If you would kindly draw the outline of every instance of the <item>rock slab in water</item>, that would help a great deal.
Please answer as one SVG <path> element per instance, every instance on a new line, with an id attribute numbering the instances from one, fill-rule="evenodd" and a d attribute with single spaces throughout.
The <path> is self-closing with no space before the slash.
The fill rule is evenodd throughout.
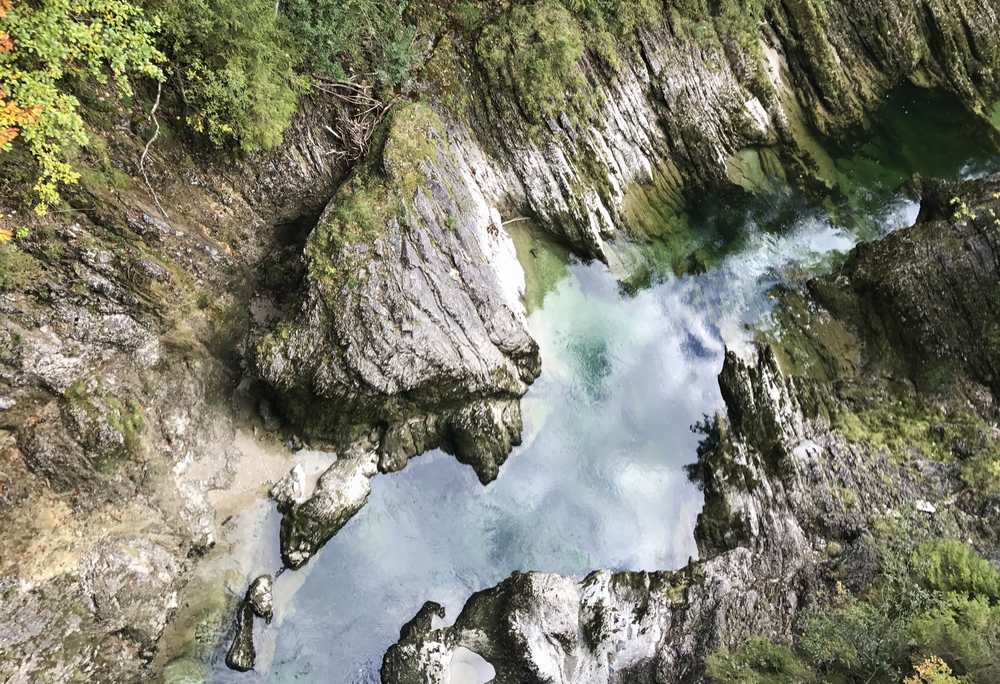
<path id="1" fill-rule="evenodd" d="M 226 655 L 226 665 L 231 669 L 243 672 L 251 670 L 255 663 L 256 655 L 253 638 L 254 616 L 264 618 L 269 624 L 273 616 L 272 579 L 269 575 L 262 575 L 253 580 L 238 608 L 235 620 L 235 632 L 232 643 Z"/>
<path id="2" fill-rule="evenodd" d="M 354 515 L 365 505 L 371 492 L 370 478 L 377 474 L 377 455 L 369 451 L 358 449 L 341 456 L 320 478 L 311 497 L 305 501 L 288 506 L 282 517 L 280 532 L 281 555 L 286 566 L 294 569 L 300 567 Z"/>

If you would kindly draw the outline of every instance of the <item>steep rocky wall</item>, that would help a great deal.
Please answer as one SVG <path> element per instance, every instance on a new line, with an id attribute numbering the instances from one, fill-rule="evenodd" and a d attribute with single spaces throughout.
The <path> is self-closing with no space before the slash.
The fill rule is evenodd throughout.
<path id="1" fill-rule="evenodd" d="M 579 64 L 588 89 L 586 98 L 570 98 L 563 113 L 540 122 L 527 115 L 524 102 L 489 79 L 470 48 L 442 40 L 436 69 L 461 74 L 462 86 L 473 85 L 462 111 L 501 176 L 508 206 L 533 217 L 584 255 L 614 261 L 617 255 L 604 243 L 622 237 L 641 238 L 671 229 L 687 198 L 703 189 L 734 182 L 752 188 L 761 173 L 783 174 L 806 184 L 832 182 L 824 175 L 825 155 L 813 132 L 835 137 L 860 124 L 890 90 L 907 82 L 951 91 L 972 110 L 984 116 L 1000 92 L 1000 13 L 987 2 L 919 0 L 825 2 L 768 0 L 759 16 L 747 3 L 723 3 L 713 10 L 700 4 L 665 3 L 660 19 L 619 40 L 617 65 L 612 67 L 591 52 Z M 768 171 L 759 150 L 773 146 L 783 162 Z"/>
<path id="2" fill-rule="evenodd" d="M 228 495 L 240 471 L 256 472 L 258 487 L 288 468 L 286 459 L 262 464 L 259 453 L 279 450 L 277 443 L 257 444 L 251 434 L 257 407 L 247 395 L 230 402 L 239 376 L 231 358 L 259 261 L 281 243 L 280 224 L 322 207 L 345 169 L 333 160 L 324 107 L 306 106 L 282 151 L 221 167 L 192 160 L 175 146 L 159 145 L 148 168 L 168 217 L 161 215 L 133 166 L 145 144 L 142 136 L 117 135 L 110 159 L 80 161 L 94 164 L 70 200 L 76 212 L 55 212 L 43 219 L 15 214 L 13 206 L 0 209 L 6 218 L 30 226 L 0 292 L 0 542 L 0 681 L 139 681 L 175 608 L 195 560 L 215 543 L 240 494 Z M 122 111 L 115 130 L 128 131 L 128 113 Z"/>
<path id="3" fill-rule="evenodd" d="M 717 648 L 738 645 L 754 634 L 790 642 L 797 615 L 807 606 L 827 600 L 838 584 L 850 591 L 864 590 L 879 572 L 872 530 L 889 521 L 913 541 L 931 536 L 968 540 L 988 558 L 1000 558 L 1000 482 L 978 477 L 997 468 L 1000 412 L 988 372 L 998 341 L 989 334 L 979 337 L 976 350 L 961 343 L 967 334 L 994 329 L 1000 318 L 991 301 L 999 276 L 1000 178 L 927 190 L 922 222 L 877 243 L 858 246 L 837 273 L 809 282 L 808 291 L 781 292 L 776 327 L 749 360 L 729 352 L 719 379 L 728 410 L 704 441 L 694 473 L 705 486 L 706 502 L 695 533 L 705 559 L 674 573 L 595 573 L 582 581 L 543 573 L 519 574 L 471 598 L 453 626 L 433 629 L 430 618 L 440 608 L 429 603 L 384 656 L 383 682 L 446 682 L 452 651 L 461 645 L 480 654 L 497 669 L 497 682 L 610 681 L 688 682 L 700 680 L 705 657 Z M 931 387 L 898 371 L 898 362 L 917 352 L 949 363 L 949 382 Z M 913 335 L 899 337 L 881 332 L 897 326 L 902 312 Z M 922 280 L 919 289 L 904 287 L 915 273 Z"/>

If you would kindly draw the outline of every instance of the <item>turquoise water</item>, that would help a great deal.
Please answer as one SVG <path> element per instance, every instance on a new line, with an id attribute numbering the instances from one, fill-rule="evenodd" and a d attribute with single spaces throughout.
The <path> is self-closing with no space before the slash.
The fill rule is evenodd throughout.
<path id="1" fill-rule="evenodd" d="M 524 400 L 524 444 L 514 451 L 495 482 L 483 488 L 470 469 L 437 450 L 413 460 L 402 472 L 375 478 L 370 502 L 302 571 L 284 573 L 275 585 L 275 620 L 269 627 L 258 622 L 256 671 L 240 675 L 225 669 L 221 647 L 213 663 L 214 681 L 377 682 L 382 654 L 426 599 L 445 604 L 451 621 L 470 594 L 497 583 L 515 570 L 542 570 L 582 576 L 594 568 L 657 569 L 680 567 L 697 553 L 692 534 L 703 496 L 687 479 L 683 467 L 694 460 L 698 437 L 689 427 L 704 415 L 723 408 L 716 379 L 725 349 L 749 344 L 748 325 L 766 325 L 770 302 L 766 292 L 776 285 L 828 267 L 832 256 L 849 250 L 860 237 L 872 238 L 913 222 L 919 207 L 896 192 L 911 170 L 958 178 L 996 168 L 986 144 L 962 142 L 957 155 L 920 139 L 931 127 L 909 121 L 905 100 L 885 120 L 875 139 L 836 156 L 838 170 L 860 191 L 818 208 L 792 193 L 732 202 L 706 202 L 697 216 L 706 237 L 704 266 L 682 276 L 658 275 L 641 287 L 624 287 L 601 265 L 573 260 L 529 281 L 539 283 L 528 325 L 541 350 L 544 371 Z M 538 263 L 527 261 L 528 270 L 567 258 L 536 240 Z"/>
<path id="2" fill-rule="evenodd" d="M 693 460 L 698 439 L 689 426 L 722 406 L 716 379 L 725 347 L 747 344 L 746 324 L 759 321 L 769 308 L 766 290 L 790 276 L 818 267 L 831 253 L 849 250 L 855 238 L 818 215 L 809 214 L 779 236 L 752 223 L 745 226 L 742 246 L 705 273 L 671 279 L 629 296 L 602 265 L 573 262 L 529 319 L 529 329 L 540 345 L 544 372 L 524 400 L 525 436 L 493 484 L 481 487 L 471 470 L 439 451 L 416 458 L 401 473 L 375 478 L 370 503 L 300 572 L 283 574 L 276 586 L 276 619 L 270 627 L 258 626 L 258 671 L 243 676 L 217 669 L 218 680 L 377 682 L 381 656 L 403 625 L 428 598 L 445 604 L 452 620 L 471 593 L 496 583 L 515 570 L 542 570 L 580 576 L 595 568 L 648 569 L 678 568 L 697 553 L 692 534 L 704 498 L 686 478 L 683 466 Z M 885 226 L 903 226 L 915 217 L 916 205 L 901 199 L 885 207 Z"/>

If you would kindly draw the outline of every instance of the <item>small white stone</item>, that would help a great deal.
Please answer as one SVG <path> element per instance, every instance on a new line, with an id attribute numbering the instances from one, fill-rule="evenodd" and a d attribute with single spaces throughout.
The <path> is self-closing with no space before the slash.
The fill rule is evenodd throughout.
<path id="1" fill-rule="evenodd" d="M 301 463 L 295 465 L 286 476 L 273 485 L 270 490 L 270 494 L 273 499 L 280 504 L 285 505 L 295 503 L 299 503 L 305 499 L 305 470 Z"/>
<path id="2" fill-rule="evenodd" d="M 915 502 L 915 508 L 919 511 L 928 514 L 936 514 L 936 507 L 931 503 L 921 499 Z"/>

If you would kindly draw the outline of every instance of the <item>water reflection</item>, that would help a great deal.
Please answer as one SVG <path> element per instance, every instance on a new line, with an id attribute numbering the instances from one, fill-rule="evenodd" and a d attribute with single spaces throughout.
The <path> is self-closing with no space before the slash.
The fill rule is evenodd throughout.
<path id="1" fill-rule="evenodd" d="M 675 254 L 662 259 L 668 266 L 624 287 L 602 265 L 573 262 L 565 253 L 523 233 L 515 236 L 528 270 L 529 329 L 541 348 L 544 372 L 524 400 L 525 443 L 512 454 L 496 482 L 483 488 L 470 469 L 437 451 L 414 460 L 400 473 L 376 478 L 369 503 L 302 571 L 282 574 L 275 586 L 275 622 L 266 628 L 259 624 L 257 670 L 242 676 L 225 670 L 218 653 L 213 676 L 216 681 L 294 681 L 377 682 L 382 653 L 426 599 L 444 603 L 452 620 L 471 593 L 495 584 L 515 570 L 541 570 L 581 576 L 594 568 L 660 569 L 680 567 L 696 552 L 692 534 L 703 496 L 687 480 L 682 467 L 693 460 L 698 438 L 688 427 L 722 406 L 716 379 L 724 349 L 748 343 L 747 323 L 766 324 L 771 286 L 823 267 L 833 255 L 849 250 L 860 236 L 870 238 L 913 222 L 917 204 L 892 195 L 913 171 L 954 177 L 996 168 L 995 148 L 950 127 L 951 148 L 943 149 L 938 115 L 951 116 L 943 103 L 932 107 L 930 123 L 912 117 L 915 104 L 902 95 L 880 125 L 878 140 L 834 156 L 839 185 L 849 200 L 817 211 L 788 193 L 769 203 L 731 204 L 713 201 L 696 220 L 702 246 L 677 269 Z M 851 226 L 850 232 L 833 224 L 829 216 Z"/>
<path id="2" fill-rule="evenodd" d="M 525 399 L 525 443 L 512 454 L 496 482 L 482 488 L 470 469 L 438 451 L 413 460 L 402 473 L 376 478 L 369 503 L 302 572 L 284 574 L 276 585 L 276 622 L 258 632 L 258 672 L 242 676 L 216 669 L 219 680 L 378 682 L 380 656 L 425 599 L 444 603 L 453 619 L 470 593 L 497 583 L 513 571 L 530 569 L 582 575 L 594 568 L 658 569 L 679 567 L 697 553 L 692 534 L 703 496 L 686 478 L 683 466 L 691 461 L 699 438 L 688 429 L 704 414 L 722 407 L 716 379 L 724 349 L 747 342 L 746 323 L 760 320 L 768 311 L 767 289 L 794 273 L 814 268 L 835 251 L 845 251 L 855 243 L 852 235 L 809 213 L 782 235 L 752 224 L 746 225 L 741 247 L 705 273 L 673 278 L 629 296 L 602 265 L 572 262 L 529 319 L 529 326 L 542 351 L 544 372 Z M 882 225 L 905 225 L 915 217 L 916 205 L 902 200 L 887 207 Z"/>

